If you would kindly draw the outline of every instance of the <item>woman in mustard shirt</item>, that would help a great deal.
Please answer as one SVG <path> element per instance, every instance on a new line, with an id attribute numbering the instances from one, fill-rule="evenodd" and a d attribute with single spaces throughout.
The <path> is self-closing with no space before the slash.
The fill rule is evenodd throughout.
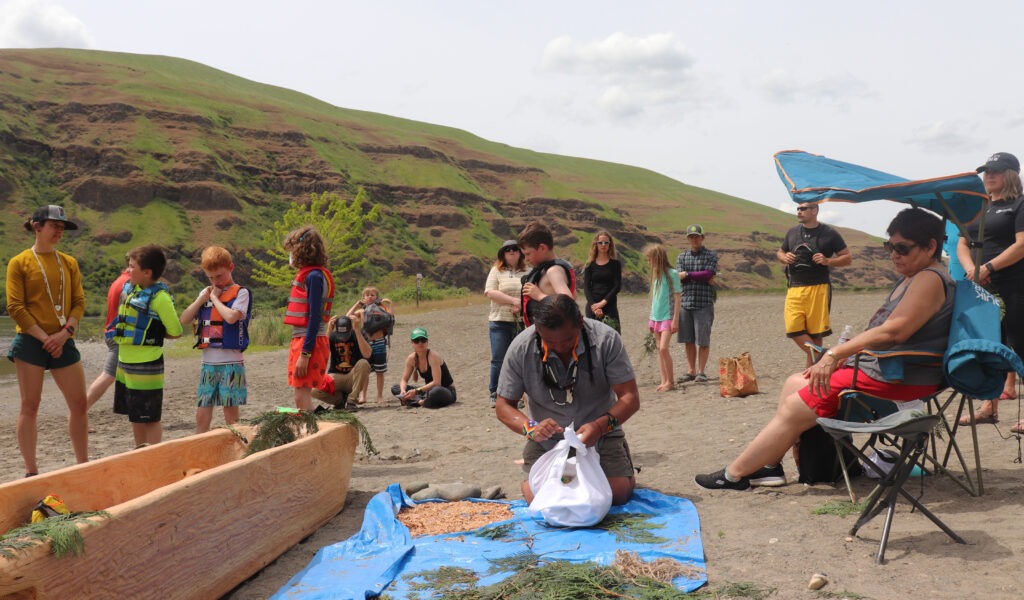
<path id="1" fill-rule="evenodd" d="M 38 208 L 23 226 L 34 238 L 33 245 L 10 260 L 6 276 L 7 309 L 16 326 L 16 334 L 7 357 L 14 362 L 18 380 L 21 404 L 17 425 L 18 445 L 24 460 L 27 477 L 39 473 L 36 457 L 38 411 L 41 400 L 44 373 L 48 370 L 64 397 L 70 411 L 69 434 L 77 462 L 82 463 L 88 460 L 88 430 L 85 374 L 78 351 L 72 339 L 84 313 L 85 300 L 79 268 L 75 258 L 55 250 L 66 229 L 77 229 L 77 225 L 68 220 L 62 207 L 53 205 Z"/>

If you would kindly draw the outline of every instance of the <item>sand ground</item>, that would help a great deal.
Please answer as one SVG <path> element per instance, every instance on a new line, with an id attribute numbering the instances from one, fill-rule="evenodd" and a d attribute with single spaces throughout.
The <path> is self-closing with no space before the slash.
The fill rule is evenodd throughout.
<path id="1" fill-rule="evenodd" d="M 979 427 L 985 494 L 976 499 L 945 478 L 926 477 L 922 500 L 969 543 L 956 545 L 924 517 L 899 506 L 884 567 L 873 564 L 883 519 L 868 524 L 855 539 L 846 535 L 855 518 L 812 514 L 817 507 L 847 499 L 843 486 L 795 484 L 796 470 L 789 455 L 784 463 L 791 483 L 785 487 L 743 492 L 709 492 L 693 484 L 694 473 L 716 470 L 728 462 L 773 414 L 784 377 L 802 367 L 802 355 L 782 333 L 782 295 L 726 295 L 719 300 L 712 344 L 713 372 L 717 373 L 717 358 L 751 352 L 762 393 L 734 400 L 720 397 L 716 378 L 705 384 L 690 383 L 667 393 L 654 392 L 658 381 L 657 358 L 641 351 L 649 301 L 642 296 L 621 299 L 624 338 L 637 371 L 642 410 L 624 426 L 640 473 L 637 485 L 692 499 L 699 511 L 711 585 L 746 581 L 777 589 L 778 598 L 814 598 L 805 586 L 813 572 L 828 574 L 827 592 L 877 598 L 1017 597 L 1024 540 L 1015 530 L 1024 502 L 1020 441 L 1007 433 L 1020 408 L 1015 401 L 1002 404 L 1003 423 Z M 367 501 L 390 483 L 420 481 L 502 485 L 510 498 L 519 498 L 521 437 L 499 425 L 488 405 L 486 391 L 489 356 L 485 305 L 475 305 L 413 314 L 399 312 L 386 385 L 397 382 L 404 357 L 411 351 L 407 336 L 414 326 L 426 326 L 431 334 L 431 347 L 446 359 L 456 379 L 460 402 L 443 410 L 403 409 L 393 402 L 361 409 L 359 413 L 380 452 L 378 456 L 357 455 L 345 508 L 326 525 L 228 595 L 234 599 L 266 598 L 309 562 L 317 550 L 357 533 Z M 286 350 L 252 353 L 246 356 L 250 399 L 242 417 L 293 403 L 285 375 Z M 194 427 L 194 393 L 199 367 L 198 352 L 194 359 L 170 359 L 167 365 L 164 423 L 166 439 L 190 435 Z M 39 454 L 43 472 L 68 466 L 72 462 L 63 403 L 51 381 L 47 383 L 41 415 Z M 110 412 L 110 393 L 91 412 L 91 456 L 98 458 L 132 449 L 129 423 Z M 14 435 L 18 401 L 16 385 L 0 389 L 0 446 L 6 450 L 0 460 L 0 481 L 21 477 L 23 470 Z M 839 293 L 833 303 L 833 327 L 865 323 L 884 295 L 875 293 Z M 87 378 L 94 377 L 101 365 L 103 346 L 84 344 Z M 677 377 L 685 371 L 682 346 L 673 346 Z M 969 429 L 960 438 L 971 460 Z M 862 495 L 871 488 L 865 479 L 854 484 Z"/>

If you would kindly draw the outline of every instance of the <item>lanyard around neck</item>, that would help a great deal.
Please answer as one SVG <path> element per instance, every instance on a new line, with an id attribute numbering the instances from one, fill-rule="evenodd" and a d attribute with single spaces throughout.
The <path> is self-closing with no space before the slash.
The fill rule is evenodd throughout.
<path id="1" fill-rule="evenodd" d="M 45 269 L 34 247 L 30 248 L 39 266 L 47 293 L 59 321 L 62 326 L 66 323 L 66 320 L 63 302 L 65 298 L 65 278 L 63 265 L 58 252 L 54 249 L 54 254 L 60 275 L 59 302 L 54 300 L 47 274 Z"/>

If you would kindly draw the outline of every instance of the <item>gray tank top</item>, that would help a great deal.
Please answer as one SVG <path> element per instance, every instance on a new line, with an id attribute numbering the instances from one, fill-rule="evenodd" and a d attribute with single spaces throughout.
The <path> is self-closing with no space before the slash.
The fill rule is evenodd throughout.
<path id="1" fill-rule="evenodd" d="M 915 275 L 916 278 L 926 271 L 930 271 L 942 278 L 944 285 L 945 299 L 938 311 L 919 329 L 904 342 L 888 349 L 889 352 L 900 351 L 914 351 L 933 352 L 941 354 L 946 350 L 952 317 L 955 294 L 955 283 L 946 270 L 930 267 Z M 908 385 L 934 385 L 943 383 L 942 361 L 941 357 L 903 358 L 903 380 L 896 382 Z M 868 329 L 879 326 L 890 316 L 905 296 L 906 286 L 897 298 L 894 292 L 905 279 L 901 279 L 890 293 L 886 301 L 870 319 Z M 886 382 L 877 359 L 871 356 L 862 356 L 859 363 L 860 369 L 873 379 Z"/>

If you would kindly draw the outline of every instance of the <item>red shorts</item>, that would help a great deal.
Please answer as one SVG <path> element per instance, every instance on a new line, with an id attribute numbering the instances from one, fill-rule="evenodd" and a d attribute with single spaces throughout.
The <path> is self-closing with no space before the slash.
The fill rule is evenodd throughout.
<path id="1" fill-rule="evenodd" d="M 312 354 L 308 361 L 306 375 L 301 378 L 295 376 L 294 371 L 295 365 L 301 353 L 304 338 L 296 337 L 291 339 L 288 363 L 288 385 L 294 388 L 313 388 L 320 384 L 328 365 L 330 354 L 328 336 L 317 336 Z"/>
<path id="2" fill-rule="evenodd" d="M 809 386 L 800 389 L 798 393 L 803 401 L 820 417 L 832 418 L 837 414 L 839 406 L 839 393 L 847 389 L 851 389 L 853 377 L 855 370 L 851 367 L 843 367 L 834 371 L 830 378 L 831 393 L 824 397 L 812 394 Z M 907 385 L 877 381 L 867 376 L 863 371 L 857 374 L 857 390 L 867 394 L 894 401 L 908 401 L 924 398 L 933 394 L 939 389 L 939 385 Z"/>

